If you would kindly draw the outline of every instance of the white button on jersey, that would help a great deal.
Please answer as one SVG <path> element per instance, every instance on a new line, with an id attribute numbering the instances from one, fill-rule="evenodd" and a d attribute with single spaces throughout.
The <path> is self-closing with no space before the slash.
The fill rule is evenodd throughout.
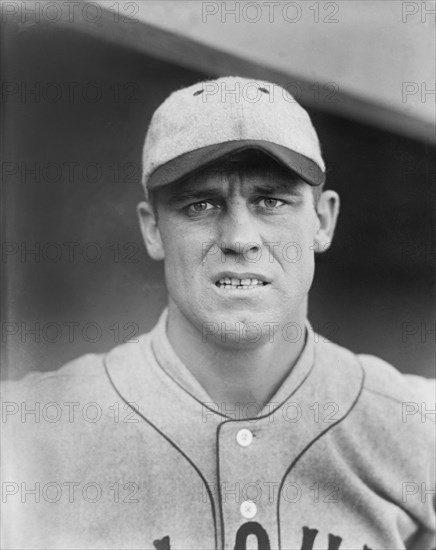
<path id="1" fill-rule="evenodd" d="M 257 507 L 255 503 L 253 502 L 248 501 L 244 501 L 241 505 L 240 510 L 243 517 L 247 519 L 251 519 L 254 518 L 257 512 Z"/>
<path id="2" fill-rule="evenodd" d="M 237 433 L 236 438 L 237 441 L 240 446 L 245 447 L 249 446 L 252 442 L 253 438 L 253 436 L 250 430 L 246 429 L 242 429 Z"/>

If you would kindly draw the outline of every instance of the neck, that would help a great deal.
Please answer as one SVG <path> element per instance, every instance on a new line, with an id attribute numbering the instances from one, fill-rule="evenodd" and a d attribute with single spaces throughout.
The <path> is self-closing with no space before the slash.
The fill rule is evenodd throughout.
<path id="1" fill-rule="evenodd" d="M 276 328 L 274 337 L 260 342 L 229 346 L 215 339 L 209 338 L 205 341 L 202 332 L 183 315 L 174 303 L 170 301 L 169 306 L 167 332 L 169 341 L 178 356 L 192 374 L 203 387 L 222 413 L 244 411 L 246 418 L 254 417 L 274 395 L 295 364 L 304 346 L 304 329 L 303 327 L 302 337 L 291 343 L 282 337 L 281 325 Z M 307 304 L 303 304 L 302 311 L 287 322 L 297 323 L 300 328 L 305 326 Z"/>

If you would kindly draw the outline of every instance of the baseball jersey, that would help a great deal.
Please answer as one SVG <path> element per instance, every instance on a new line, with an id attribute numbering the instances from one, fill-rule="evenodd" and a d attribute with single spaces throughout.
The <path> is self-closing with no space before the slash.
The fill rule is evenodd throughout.
<path id="1" fill-rule="evenodd" d="M 245 549 L 320 550 L 431 550 L 435 545 L 435 458 L 434 385 L 422 377 L 403 375 L 379 358 L 354 354 L 320 336 L 307 325 L 305 346 L 298 360 L 274 396 L 249 420 L 240 420 L 242 412 L 211 399 L 172 349 L 166 334 L 166 309 L 154 329 L 134 342 L 126 343 L 105 354 L 83 356 L 55 372 L 29 374 L 20 381 L 4 384 L 2 402 L 3 469 L 2 486 L 3 548 L 61 549 L 70 548 L 181 550 Z"/>

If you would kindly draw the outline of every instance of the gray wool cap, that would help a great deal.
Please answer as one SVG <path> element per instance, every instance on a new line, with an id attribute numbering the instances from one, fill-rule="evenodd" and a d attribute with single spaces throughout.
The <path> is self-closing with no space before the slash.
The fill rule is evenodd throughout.
<path id="1" fill-rule="evenodd" d="M 318 137 L 308 114 L 286 90 L 277 84 L 234 76 L 205 81 L 174 92 L 157 108 L 152 117 L 145 140 L 142 159 L 142 182 L 147 196 L 148 191 L 175 182 L 229 154 L 247 149 L 258 149 L 269 155 L 314 187 L 325 182 L 325 164 L 322 157 Z"/>

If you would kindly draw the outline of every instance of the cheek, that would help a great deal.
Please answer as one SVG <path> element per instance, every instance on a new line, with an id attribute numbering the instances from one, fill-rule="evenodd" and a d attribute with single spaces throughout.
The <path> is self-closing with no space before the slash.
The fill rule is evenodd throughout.
<path id="1" fill-rule="evenodd" d="M 316 232 L 316 221 L 309 211 L 307 216 L 286 225 L 280 233 L 280 247 L 277 249 L 279 253 L 277 257 L 283 269 L 296 284 L 306 287 L 311 284 L 314 273 L 314 240 Z"/>
<path id="2" fill-rule="evenodd" d="M 306 218 L 293 220 L 283 225 L 278 234 L 278 240 L 281 244 L 282 249 L 287 250 L 290 256 L 297 256 L 307 259 L 313 254 L 313 247 L 316 230 L 316 223 L 312 216 L 309 213 Z"/>
<path id="3" fill-rule="evenodd" d="M 176 223 L 166 225 L 161 229 L 161 234 L 165 255 L 165 274 L 168 287 L 174 287 L 182 283 L 186 289 L 187 285 L 192 284 L 194 279 L 193 275 L 195 270 L 201 267 L 203 241 L 201 237 L 201 232 L 197 231 L 187 230 Z"/>

